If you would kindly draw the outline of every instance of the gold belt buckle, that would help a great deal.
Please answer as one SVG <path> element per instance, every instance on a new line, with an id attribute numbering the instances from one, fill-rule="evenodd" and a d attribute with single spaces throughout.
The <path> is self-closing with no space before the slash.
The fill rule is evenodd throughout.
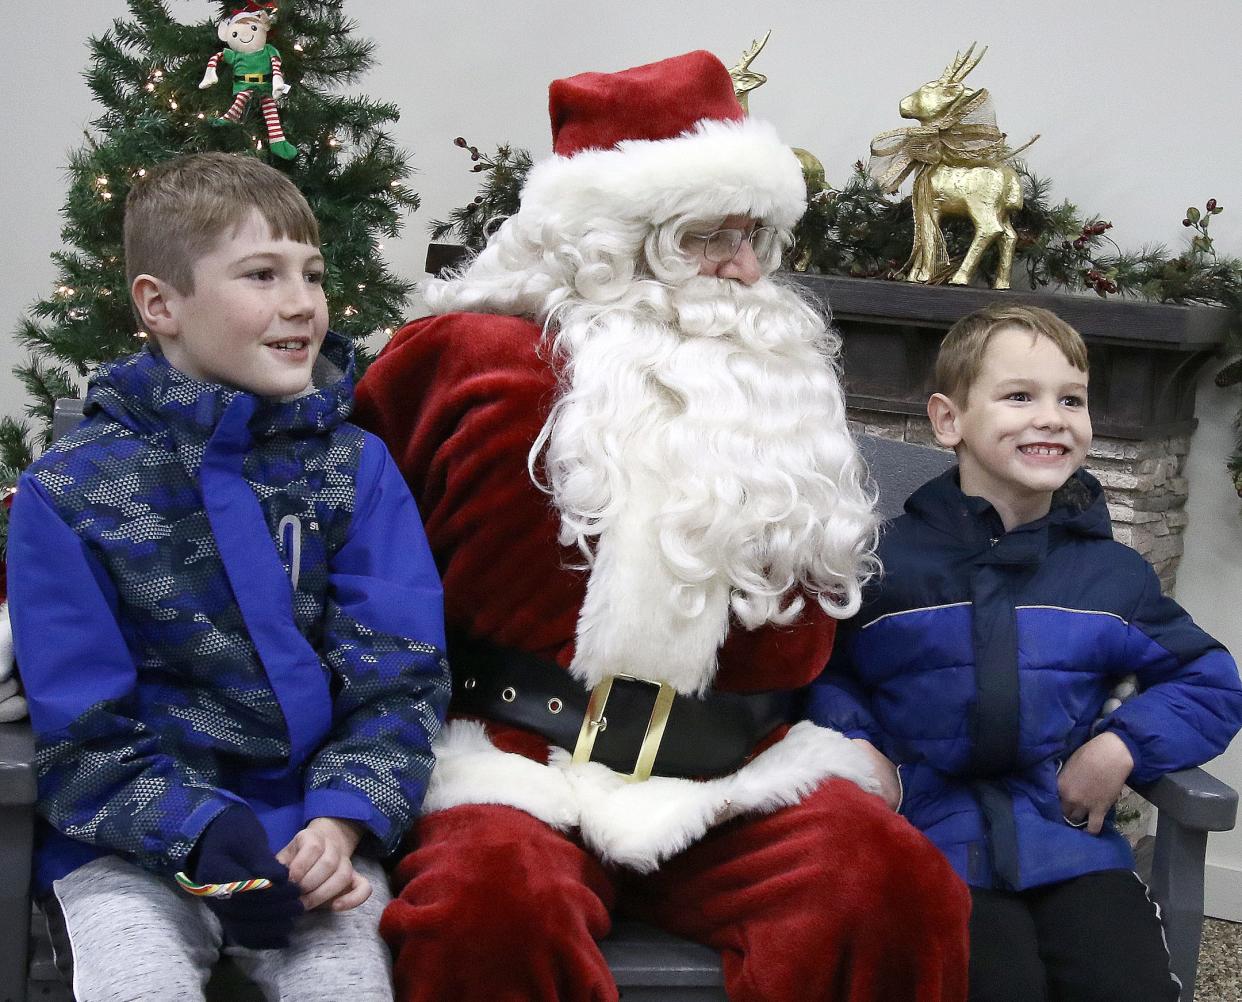
<path id="1" fill-rule="evenodd" d="M 573 763 L 589 763 L 597 735 L 608 726 L 604 714 L 614 680 L 619 678 L 655 686 L 657 691 L 652 709 L 633 772 L 625 776 L 627 782 L 641 782 L 650 777 L 676 693 L 670 684 L 623 674 L 605 677 L 592 690 L 572 758 Z"/>
<path id="2" fill-rule="evenodd" d="M 264 81 L 265 74 L 259 73 L 256 74 L 252 73 L 250 74 L 243 74 L 243 81 L 249 83 L 263 83 Z"/>

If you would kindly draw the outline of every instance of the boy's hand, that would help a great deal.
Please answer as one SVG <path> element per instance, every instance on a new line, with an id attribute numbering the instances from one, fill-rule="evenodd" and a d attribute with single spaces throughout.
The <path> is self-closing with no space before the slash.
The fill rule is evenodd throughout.
<path id="1" fill-rule="evenodd" d="M 870 762 L 873 775 L 878 781 L 880 785 L 879 795 L 892 810 L 897 810 L 901 800 L 901 790 L 900 783 L 895 765 L 866 738 L 853 738 L 853 743 L 865 752 Z"/>
<path id="2" fill-rule="evenodd" d="M 249 808 L 235 804 L 226 808 L 204 830 L 187 863 L 191 877 L 197 883 L 220 883 L 264 877 L 272 882 L 271 887 L 222 899 L 204 898 L 203 903 L 216 914 L 229 941 L 255 950 L 286 947 L 296 918 L 304 910 L 298 899 L 298 889 L 290 880 L 286 870 L 270 852 L 265 831 L 257 817 Z"/>
<path id="3" fill-rule="evenodd" d="M 367 900 L 372 892 L 369 881 L 355 870 L 352 864 L 352 855 L 361 837 L 362 828 L 354 822 L 336 818 L 321 817 L 312 820 L 276 855 L 276 859 L 288 867 L 290 877 L 301 889 L 301 904 L 308 911 L 329 903 L 332 911 L 343 911 L 357 907 Z"/>
<path id="4" fill-rule="evenodd" d="M 1100 833 L 1106 815 L 1119 798 L 1124 784 L 1134 767 L 1133 758 L 1123 741 L 1112 731 L 1104 731 L 1078 748 L 1064 765 L 1058 777 L 1058 788 L 1063 816 L 1074 825 L 1085 822 L 1088 832 L 1095 835 Z"/>

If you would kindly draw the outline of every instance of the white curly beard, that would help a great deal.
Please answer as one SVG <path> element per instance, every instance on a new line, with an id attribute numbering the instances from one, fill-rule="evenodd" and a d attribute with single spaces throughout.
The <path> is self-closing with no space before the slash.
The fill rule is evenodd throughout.
<path id="1" fill-rule="evenodd" d="M 570 301 L 556 311 L 556 342 L 566 383 L 537 444 L 553 499 L 561 515 L 561 541 L 578 546 L 593 569 L 579 623 L 574 672 L 588 685 L 618 672 L 669 681 L 681 692 L 698 692 L 710 684 L 731 613 L 744 628 L 793 622 L 811 593 L 832 616 L 845 617 L 857 609 L 861 582 L 870 571 L 875 518 L 861 483 L 862 466 L 846 429 L 843 398 L 834 364 L 837 342 L 820 317 L 793 292 L 765 279 L 753 286 L 700 276 L 674 289 L 652 282 L 636 282 L 628 299 L 605 306 Z"/>

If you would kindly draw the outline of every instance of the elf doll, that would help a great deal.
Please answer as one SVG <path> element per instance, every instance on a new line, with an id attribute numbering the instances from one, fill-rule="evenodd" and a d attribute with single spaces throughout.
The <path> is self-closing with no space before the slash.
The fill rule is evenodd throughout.
<path id="1" fill-rule="evenodd" d="M 205 89 L 218 83 L 216 68 L 221 59 L 232 69 L 234 101 L 223 117 L 215 120 L 215 125 L 238 124 L 254 93 L 258 95 L 267 130 L 270 150 L 275 155 L 287 160 L 295 159 L 299 149 L 285 138 L 275 102 L 291 90 L 282 74 L 280 53 L 266 41 L 273 21 L 274 4 L 261 4 L 251 1 L 244 7 L 236 9 L 219 25 L 218 36 L 229 47 L 217 53 L 210 59 L 199 88 Z"/>

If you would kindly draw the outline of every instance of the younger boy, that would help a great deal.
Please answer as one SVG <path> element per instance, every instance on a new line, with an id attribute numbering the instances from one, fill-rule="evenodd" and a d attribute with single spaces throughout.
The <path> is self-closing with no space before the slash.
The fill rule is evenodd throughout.
<path id="1" fill-rule="evenodd" d="M 12 512 L 8 571 L 17 654 L 38 745 L 40 833 L 35 882 L 46 896 L 58 957 L 79 999 L 198 999 L 220 947 L 227 949 L 270 998 L 391 999 L 387 952 L 378 936 L 378 917 L 388 896 L 378 857 L 394 850 L 418 812 L 432 765 L 431 741 L 443 718 L 448 696 L 440 584 L 409 492 L 380 441 L 346 422 L 352 405 L 353 359 L 349 340 L 328 330 L 317 224 L 304 198 L 285 176 L 251 157 L 204 153 L 163 163 L 135 186 L 126 204 L 125 251 L 133 301 L 151 348 L 103 368 L 90 383 L 84 421 L 24 474 Z M 199 885 L 264 877 L 273 886 L 220 898 L 190 896 L 172 880 L 180 870 Z"/>
<path id="2" fill-rule="evenodd" d="M 894 806 L 937 845 L 972 889 L 970 994 L 973 1000 L 1177 999 L 1157 912 L 1134 873 L 1130 847 L 1112 824 L 1111 811 L 1124 782 L 1147 783 L 1166 772 L 1197 765 L 1222 752 L 1242 724 L 1242 691 L 1233 658 L 1160 591 L 1158 578 L 1142 556 L 1112 540 L 1106 503 L 1098 481 L 1080 469 L 1091 441 L 1086 348 L 1080 336 L 1052 313 L 1031 306 L 998 306 L 967 316 L 951 329 L 941 345 L 928 412 L 936 439 L 957 452 L 958 466 L 919 489 L 880 540 L 884 577 L 873 585 L 810 697 L 809 716 L 869 745 Z M 1141 692 L 1097 725 L 1103 704 L 1118 677 L 1136 672 Z"/>

